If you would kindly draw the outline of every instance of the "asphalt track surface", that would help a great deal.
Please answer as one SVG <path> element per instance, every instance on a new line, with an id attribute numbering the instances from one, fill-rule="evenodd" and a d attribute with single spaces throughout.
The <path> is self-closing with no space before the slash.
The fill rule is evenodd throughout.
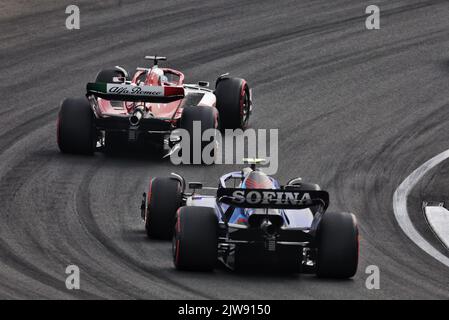
<path id="1" fill-rule="evenodd" d="M 449 298 L 449 270 L 417 247 L 402 232 L 393 215 L 392 196 L 397 186 L 418 166 L 433 156 L 449 148 L 449 20 L 449 2 L 443 0 L 375 1 L 381 8 L 381 31 L 365 30 L 365 9 L 373 1 L 355 0 L 260 1 L 76 1 L 81 10 L 81 30 L 68 31 L 65 27 L 65 9 L 72 1 L 6 1 L 0 4 L 0 229 L 0 298 L 94 298 L 281 299 L 414 299 Z M 347 210 L 357 213 L 361 235 L 361 255 L 358 274 L 351 280 L 340 281 L 319 279 L 311 275 L 237 274 L 220 269 L 212 273 L 177 272 L 172 267 L 170 243 L 147 240 L 139 214 L 139 200 L 151 177 L 178 171 L 187 178 L 215 185 L 218 176 L 239 166 L 175 167 L 169 162 L 138 155 L 113 157 L 98 153 L 92 157 L 61 155 L 57 149 L 55 135 L 55 120 L 60 101 L 67 96 L 83 96 L 86 82 L 92 81 L 99 69 L 121 64 L 129 69 L 145 63 L 141 56 L 154 53 L 168 55 L 171 66 L 185 71 L 189 82 L 214 79 L 224 71 L 246 78 L 253 88 L 256 108 L 251 121 L 251 128 L 279 128 L 279 177 L 282 182 L 297 175 L 319 184 L 331 193 L 331 210 Z M 420 209 L 420 197 L 429 190 L 421 184 L 410 200 L 409 209 L 416 227 L 429 237 Z M 68 292 L 65 287 L 65 267 L 75 263 L 81 270 L 81 290 Z M 377 264 L 381 273 L 380 290 L 368 290 L 365 286 L 365 267 Z"/>

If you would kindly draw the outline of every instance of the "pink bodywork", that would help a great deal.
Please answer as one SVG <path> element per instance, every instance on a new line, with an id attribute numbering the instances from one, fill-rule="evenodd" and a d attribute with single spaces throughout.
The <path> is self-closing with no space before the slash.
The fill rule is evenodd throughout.
<path id="1" fill-rule="evenodd" d="M 181 117 L 182 109 L 180 106 L 183 100 L 179 100 L 168 103 L 140 103 L 144 104 L 147 111 L 152 113 L 157 118 L 168 118 L 172 121 L 176 121 Z M 127 115 L 132 112 L 133 104 L 132 102 L 127 102 L 111 101 L 99 98 L 98 101 L 99 108 L 102 114 L 117 115 Z M 182 87 L 184 83 L 184 74 L 176 70 L 167 68 L 159 68 L 167 75 L 173 75 L 173 78 L 177 78 L 177 80 L 173 82 L 166 82 L 160 83 L 159 78 L 156 74 L 150 73 L 145 76 L 144 85 L 163 86 L 167 88 L 172 87 Z M 139 70 L 134 75 L 132 79 L 132 84 L 137 84 L 138 82 L 147 72 L 143 70 Z"/>

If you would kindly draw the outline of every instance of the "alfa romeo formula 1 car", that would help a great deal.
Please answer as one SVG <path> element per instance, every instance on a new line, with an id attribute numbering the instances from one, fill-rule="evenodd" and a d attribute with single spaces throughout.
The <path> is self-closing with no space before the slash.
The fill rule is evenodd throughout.
<path id="1" fill-rule="evenodd" d="M 65 99 L 60 108 L 57 125 L 57 140 L 60 150 L 65 153 L 92 154 L 97 147 L 112 148 L 128 142 L 139 142 L 168 147 L 169 151 L 177 141 L 171 141 L 170 134 L 175 128 L 184 128 L 193 138 L 194 122 L 199 122 L 201 125 L 199 138 L 205 130 L 213 128 L 228 129 L 243 128 L 247 126 L 252 107 L 251 90 L 244 79 L 230 77 L 226 74 L 220 76 L 216 81 L 214 90 L 208 88 L 210 83 L 203 81 L 193 84 L 184 84 L 184 74 L 177 70 L 159 67 L 158 62 L 167 58 L 158 56 L 149 56 L 145 58 L 153 61 L 153 66 L 148 68 L 138 67 L 132 78 L 124 68 L 120 67 L 100 71 L 94 83 L 88 83 L 86 97 Z M 205 145 L 204 140 L 201 145 Z"/>
<path id="2" fill-rule="evenodd" d="M 161 177 L 151 179 L 148 193 L 144 193 L 141 208 L 141 213 L 149 238 L 173 239 L 173 259 L 176 269 L 193 270 L 213 270 L 218 260 L 233 270 L 259 270 L 264 266 L 288 272 L 315 273 L 321 277 L 349 278 L 355 275 L 358 263 L 358 229 L 355 216 L 351 213 L 339 212 L 325 212 L 329 204 L 329 195 L 316 184 L 302 182 L 301 178 L 292 179 L 283 186 L 275 179 L 267 175 L 255 167 L 258 161 L 251 160 L 251 166 L 239 171 L 226 174 L 220 178 L 218 188 L 206 188 L 200 183 L 191 182 L 187 185 L 182 176 L 172 173 L 171 177 Z M 200 194 L 197 190 L 201 190 L 212 195 Z M 192 191 L 186 193 L 186 187 Z"/>

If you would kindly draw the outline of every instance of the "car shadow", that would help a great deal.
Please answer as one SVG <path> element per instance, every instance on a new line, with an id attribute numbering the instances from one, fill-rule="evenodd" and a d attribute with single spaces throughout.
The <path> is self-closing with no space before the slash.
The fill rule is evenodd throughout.
<path id="1" fill-rule="evenodd" d="M 314 274 L 308 273 L 298 273 L 282 271 L 275 267 L 265 266 L 261 266 L 256 269 L 245 269 L 236 271 L 231 269 L 221 262 L 217 261 L 214 271 L 202 272 L 183 270 L 176 270 L 174 266 L 172 266 L 165 271 L 171 274 L 187 275 L 198 279 L 210 279 L 214 277 L 224 277 L 230 279 L 239 279 L 237 280 L 245 279 L 249 281 L 257 281 L 262 279 L 269 280 L 304 280 L 330 284 L 347 283 L 352 283 L 354 279 L 342 279 L 322 278 L 318 277 Z M 134 245 L 138 244 L 147 245 L 154 245 L 158 246 L 162 245 L 166 246 L 167 257 L 170 259 L 172 254 L 171 243 L 170 241 L 153 239 L 148 238 L 142 222 L 142 229 L 127 229 L 122 236 L 124 240 Z"/>

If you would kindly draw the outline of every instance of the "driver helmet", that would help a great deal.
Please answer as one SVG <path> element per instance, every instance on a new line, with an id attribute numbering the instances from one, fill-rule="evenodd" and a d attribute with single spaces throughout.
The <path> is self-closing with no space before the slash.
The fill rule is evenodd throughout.
<path id="1" fill-rule="evenodd" d="M 150 82 L 151 85 L 161 85 L 165 82 L 168 82 L 168 78 L 164 75 L 164 71 L 161 69 L 157 67 L 153 67 L 149 72 Z"/>
<path id="2" fill-rule="evenodd" d="M 242 186 L 243 188 L 254 189 L 275 189 L 273 182 L 264 172 L 260 171 L 252 171 L 247 174 L 247 175 L 244 180 Z"/>

